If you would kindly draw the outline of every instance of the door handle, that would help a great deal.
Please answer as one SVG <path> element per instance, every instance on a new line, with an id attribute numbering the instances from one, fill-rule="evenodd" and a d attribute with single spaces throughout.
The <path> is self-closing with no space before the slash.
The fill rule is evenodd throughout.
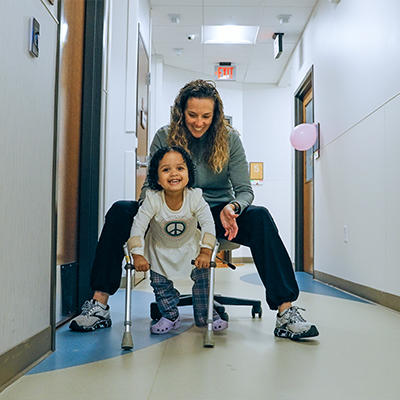
<path id="1" fill-rule="evenodd" d="M 136 167 L 137 169 L 144 168 L 148 167 L 148 161 L 146 160 L 145 162 L 141 162 L 138 158 L 136 162 Z M 147 157 L 145 158 L 147 159 Z"/>

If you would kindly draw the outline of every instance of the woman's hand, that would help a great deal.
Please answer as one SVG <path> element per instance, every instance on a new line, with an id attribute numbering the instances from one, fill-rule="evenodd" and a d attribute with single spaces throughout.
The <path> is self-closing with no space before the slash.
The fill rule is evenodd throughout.
<path id="1" fill-rule="evenodd" d="M 202 248 L 194 263 L 197 268 L 209 268 L 211 259 L 211 255 L 212 251 L 208 249 Z"/>
<path id="2" fill-rule="evenodd" d="M 150 268 L 150 266 L 146 259 L 143 256 L 139 255 L 132 254 L 134 269 L 137 271 L 148 271 Z"/>
<path id="3" fill-rule="evenodd" d="M 225 235 L 229 241 L 236 237 L 238 232 L 238 228 L 237 224 L 236 219 L 238 215 L 234 213 L 233 208 L 234 206 L 231 204 L 227 204 L 222 210 L 220 214 L 220 218 L 223 228 L 224 226 L 225 231 Z"/>

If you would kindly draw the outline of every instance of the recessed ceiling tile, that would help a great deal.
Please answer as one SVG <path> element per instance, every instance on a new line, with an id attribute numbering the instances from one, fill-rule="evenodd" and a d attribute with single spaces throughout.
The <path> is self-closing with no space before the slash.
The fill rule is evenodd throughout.
<path id="1" fill-rule="evenodd" d="M 204 7 L 204 25 L 238 25 L 259 26 L 260 22 L 260 15 L 262 11 L 262 7 Z"/>
<path id="2" fill-rule="evenodd" d="M 153 8 L 151 12 L 152 18 L 152 23 L 153 27 L 158 26 L 194 26 L 198 25 L 201 26 L 203 21 L 203 11 L 202 7 L 194 6 L 182 6 L 178 7 L 170 6 L 158 6 Z M 171 20 L 170 15 L 179 15 L 179 23 L 172 23 Z"/>

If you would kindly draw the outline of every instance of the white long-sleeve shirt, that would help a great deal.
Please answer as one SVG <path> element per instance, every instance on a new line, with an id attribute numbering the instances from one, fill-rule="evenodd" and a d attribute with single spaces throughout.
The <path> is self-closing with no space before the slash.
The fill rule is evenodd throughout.
<path id="1" fill-rule="evenodd" d="M 128 242 L 130 253 L 144 256 L 151 266 L 152 270 L 170 279 L 188 277 L 192 269 L 191 260 L 196 258 L 201 248 L 213 249 L 215 242 L 215 226 L 210 209 L 203 197 L 201 189 L 191 189 L 185 188 L 182 207 L 176 211 L 172 210 L 167 206 L 164 195 L 164 191 L 158 191 L 148 190 L 144 201 L 135 217 L 131 230 L 131 237 Z M 197 228 L 199 223 L 201 231 Z"/>

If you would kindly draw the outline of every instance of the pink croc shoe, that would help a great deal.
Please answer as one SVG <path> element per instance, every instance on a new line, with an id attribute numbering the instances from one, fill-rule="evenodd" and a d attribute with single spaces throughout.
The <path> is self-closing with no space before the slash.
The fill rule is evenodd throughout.
<path id="1" fill-rule="evenodd" d="M 229 325 L 228 322 L 220 318 L 218 319 L 213 321 L 213 325 L 212 327 L 213 331 L 219 331 L 227 329 Z"/>
<path id="2" fill-rule="evenodd" d="M 177 329 L 179 328 L 181 324 L 181 320 L 179 316 L 178 317 L 175 321 L 172 321 L 168 319 L 163 317 L 155 324 L 150 327 L 150 330 L 152 334 L 165 334 L 169 332 L 171 330 Z"/>

